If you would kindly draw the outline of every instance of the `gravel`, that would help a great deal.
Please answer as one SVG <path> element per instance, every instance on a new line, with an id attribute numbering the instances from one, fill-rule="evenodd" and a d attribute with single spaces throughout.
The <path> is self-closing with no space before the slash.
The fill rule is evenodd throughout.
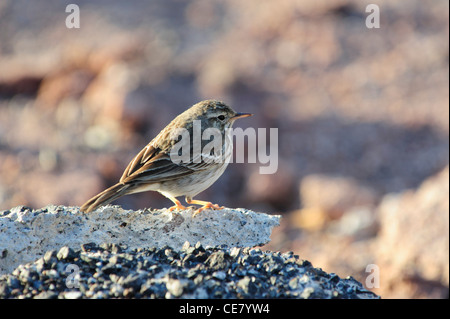
<path id="1" fill-rule="evenodd" d="M 225 246 L 204 247 L 199 243 L 193 246 L 186 242 L 180 250 L 175 250 L 167 246 L 160 248 L 144 248 L 130 249 L 123 245 L 115 244 L 83 244 L 80 249 L 74 250 L 66 246 L 56 250 L 47 251 L 44 256 L 32 263 L 22 264 L 9 274 L 0 276 L 0 298 L 72 299 L 139 298 L 196 298 L 200 299 L 213 298 L 345 298 L 378 298 L 378 296 L 364 288 L 361 283 L 350 277 L 343 279 L 334 274 L 330 274 L 312 266 L 310 262 L 300 259 L 291 252 L 286 253 L 263 251 L 257 248 L 229 248 Z"/>

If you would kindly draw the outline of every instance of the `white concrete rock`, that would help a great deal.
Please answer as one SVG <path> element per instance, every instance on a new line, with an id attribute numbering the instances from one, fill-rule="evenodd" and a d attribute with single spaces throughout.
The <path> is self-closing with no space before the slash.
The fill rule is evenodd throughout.
<path id="1" fill-rule="evenodd" d="M 81 213 L 78 207 L 55 206 L 51 205 L 37 210 L 19 206 L 7 211 L 0 212 L 0 274 L 9 273 L 20 264 L 30 262 L 42 257 L 45 252 L 52 249 L 57 250 L 63 246 L 68 246 L 74 249 L 79 249 L 81 244 L 90 243 L 100 244 L 105 243 L 125 244 L 131 249 L 143 247 L 161 247 L 167 245 L 175 249 L 181 249 L 184 242 L 188 241 L 192 244 L 199 242 L 204 246 L 226 245 L 230 247 L 250 247 L 262 245 L 270 241 L 272 228 L 279 225 L 280 216 L 254 212 L 242 208 L 204 211 L 192 218 L 193 209 L 177 212 L 170 212 L 166 209 L 156 210 L 124 210 L 118 206 L 106 206 L 88 214 Z"/>

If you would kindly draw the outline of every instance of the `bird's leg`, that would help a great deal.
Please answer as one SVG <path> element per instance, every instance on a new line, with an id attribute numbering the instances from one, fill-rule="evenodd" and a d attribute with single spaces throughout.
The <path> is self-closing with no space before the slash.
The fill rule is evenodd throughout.
<path id="1" fill-rule="evenodd" d="M 175 206 L 173 206 L 168 209 L 169 211 L 178 210 L 186 210 L 187 208 L 181 204 L 181 202 L 174 197 L 166 196 L 169 199 L 174 203 L 175 203 Z"/>
<path id="2" fill-rule="evenodd" d="M 194 212 L 193 217 L 194 217 L 198 214 L 204 210 L 209 209 L 218 210 L 226 208 L 224 206 L 220 206 L 217 204 L 212 204 L 211 202 L 199 200 L 193 200 L 192 198 L 188 197 L 186 197 L 186 202 L 189 204 L 204 205 L 198 209 Z"/>

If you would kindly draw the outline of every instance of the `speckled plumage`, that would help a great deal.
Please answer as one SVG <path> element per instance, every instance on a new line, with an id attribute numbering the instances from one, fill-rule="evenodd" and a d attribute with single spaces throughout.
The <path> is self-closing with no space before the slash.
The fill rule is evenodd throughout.
<path id="1" fill-rule="evenodd" d="M 227 128 L 231 128 L 237 118 L 251 116 L 247 113 L 236 113 L 233 109 L 222 102 L 214 100 L 207 100 L 198 103 L 179 115 L 160 132 L 157 136 L 134 157 L 127 167 L 118 183 L 92 198 L 81 207 L 81 211 L 88 212 L 107 204 L 124 195 L 147 191 L 158 191 L 176 204 L 172 209 L 185 209 L 175 197 L 184 196 L 189 204 L 199 204 L 204 205 L 198 212 L 206 208 L 216 209 L 221 208 L 208 202 L 191 199 L 196 195 L 211 186 L 225 171 L 232 153 L 232 142 L 225 133 Z M 221 154 L 213 154 L 222 157 L 222 161 L 206 161 L 202 158 L 207 158 L 212 154 L 202 154 L 195 149 L 193 140 L 195 136 L 204 132 L 208 128 L 214 128 L 221 132 Z M 189 133 L 190 139 L 188 147 L 190 148 L 189 160 L 185 162 L 173 162 L 171 156 L 171 151 L 180 140 L 179 129 L 184 129 Z M 201 148 L 197 150 L 202 151 L 211 140 L 200 139 Z"/>

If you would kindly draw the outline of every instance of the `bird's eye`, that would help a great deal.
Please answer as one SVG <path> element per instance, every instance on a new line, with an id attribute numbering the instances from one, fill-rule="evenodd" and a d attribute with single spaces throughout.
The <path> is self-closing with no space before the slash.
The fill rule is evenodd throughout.
<path id="1" fill-rule="evenodd" d="M 219 115 L 218 118 L 219 120 L 223 121 L 225 118 L 225 116 L 223 115 Z"/>

